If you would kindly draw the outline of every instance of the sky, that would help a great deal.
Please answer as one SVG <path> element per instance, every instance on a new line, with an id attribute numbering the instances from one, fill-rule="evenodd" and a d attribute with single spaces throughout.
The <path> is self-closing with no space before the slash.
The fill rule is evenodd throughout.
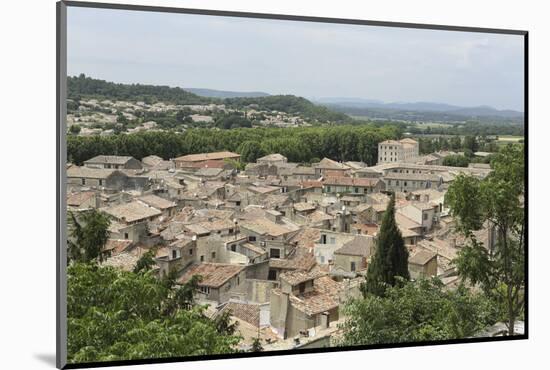
<path id="1" fill-rule="evenodd" d="M 236 91 L 260 91 L 272 94 L 293 94 L 311 99 L 337 97 L 370 99 L 388 102 L 436 102 L 464 106 L 488 105 L 498 109 L 524 110 L 524 61 L 523 36 L 451 31 L 431 30 L 228 17 L 68 7 L 68 62 L 67 69 L 70 76 L 83 73 L 91 77 L 122 83 L 137 83 Z"/>

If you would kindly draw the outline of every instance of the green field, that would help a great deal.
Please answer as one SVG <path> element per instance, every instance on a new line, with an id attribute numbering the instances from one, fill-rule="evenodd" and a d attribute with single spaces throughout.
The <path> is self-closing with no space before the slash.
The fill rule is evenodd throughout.
<path id="1" fill-rule="evenodd" d="M 503 135 L 502 135 L 498 138 L 499 143 L 500 142 L 517 142 L 524 139 L 524 137 L 522 136 Z"/>
<path id="2" fill-rule="evenodd" d="M 424 122 L 422 123 L 417 123 L 416 126 L 417 127 L 420 129 L 427 129 L 428 127 L 435 128 L 446 128 L 453 127 L 453 125 L 444 123 L 428 122 Z"/>

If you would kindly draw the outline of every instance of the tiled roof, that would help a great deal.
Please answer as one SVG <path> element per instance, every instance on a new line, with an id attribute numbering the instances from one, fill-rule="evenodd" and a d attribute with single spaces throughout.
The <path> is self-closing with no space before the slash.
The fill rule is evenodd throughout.
<path id="1" fill-rule="evenodd" d="M 103 209 L 103 211 L 119 220 L 127 222 L 133 222 L 161 215 L 161 213 L 158 209 L 150 207 L 144 204 L 137 201 L 133 201 L 131 202 L 114 206 L 109 208 Z"/>
<path id="2" fill-rule="evenodd" d="M 220 160 L 228 158 L 237 158 L 241 156 L 239 154 L 227 151 L 223 151 L 221 152 L 204 153 L 196 154 L 191 154 L 175 158 L 175 161 L 192 162 L 204 161 L 209 160 Z"/>
<path id="3" fill-rule="evenodd" d="M 202 263 L 191 266 L 178 280 L 178 283 L 183 284 L 190 280 L 193 275 L 200 275 L 202 279 L 199 285 L 202 286 L 217 288 L 223 285 L 230 279 L 238 274 L 246 268 L 245 266 L 239 265 L 215 263 Z"/>
<path id="4" fill-rule="evenodd" d="M 294 209 L 300 212 L 311 210 L 315 210 L 316 208 L 315 204 L 311 203 L 304 202 L 300 203 L 296 203 L 293 205 Z"/>
<path id="5" fill-rule="evenodd" d="M 265 218 L 258 218 L 260 219 L 242 221 L 240 224 L 241 227 L 248 229 L 258 234 L 262 235 L 266 234 L 272 236 L 280 236 L 296 231 L 277 223 L 271 221 Z"/>
<path id="6" fill-rule="evenodd" d="M 338 307 L 340 303 L 339 295 L 342 285 L 341 283 L 336 282 L 327 276 L 323 276 L 314 280 L 314 289 L 298 296 L 291 295 L 289 296 L 292 306 L 308 315 L 313 315 L 327 311 Z M 279 288 L 272 290 L 274 294 L 281 294 Z"/>
<path id="7" fill-rule="evenodd" d="M 85 202 L 95 197 L 95 192 L 78 192 L 80 193 L 76 193 L 67 195 L 67 205 L 70 206 L 79 206 Z"/>
<path id="8" fill-rule="evenodd" d="M 143 196 L 139 198 L 137 198 L 141 201 L 152 207 L 162 210 L 174 207 L 176 206 L 176 203 L 160 197 L 152 194 L 150 195 Z"/>
<path id="9" fill-rule="evenodd" d="M 261 326 L 260 325 L 260 306 L 257 304 L 252 304 L 237 302 L 233 302 L 229 301 L 220 311 L 221 314 L 226 311 L 230 311 L 231 316 L 236 317 L 257 327 Z"/>
<path id="10" fill-rule="evenodd" d="M 280 275 L 280 279 L 292 285 L 296 285 L 306 281 L 314 279 L 321 275 L 317 272 L 309 272 L 301 270 L 295 270 L 293 271 L 289 271 L 285 272 Z"/>
<path id="11" fill-rule="evenodd" d="M 127 163 L 133 157 L 129 156 L 125 156 L 105 155 L 99 155 L 97 156 L 83 162 L 93 164 L 97 163 L 116 164 L 121 165 Z"/>
<path id="12" fill-rule="evenodd" d="M 337 162 L 328 158 L 323 158 L 319 163 L 314 166 L 316 168 L 327 169 L 342 170 L 346 170 L 350 168 L 347 165 Z"/>
<path id="13" fill-rule="evenodd" d="M 434 252 L 429 251 L 424 249 L 422 249 L 413 255 L 409 257 L 409 263 L 410 263 L 423 266 L 427 263 L 433 258 L 437 256 L 438 255 Z"/>
<path id="14" fill-rule="evenodd" d="M 67 178 L 86 178 L 101 179 L 105 179 L 112 175 L 115 172 L 121 172 L 113 169 L 105 169 L 91 168 L 85 167 L 71 166 L 67 171 Z"/>
<path id="15" fill-rule="evenodd" d="M 373 238 L 369 236 L 358 235 L 353 239 L 345 244 L 340 248 L 334 252 L 334 254 L 347 255 L 367 257 L 371 256 L 373 247 Z"/>
<path id="16" fill-rule="evenodd" d="M 127 249 L 132 243 L 132 241 L 131 240 L 119 239 L 108 239 L 106 243 L 103 248 L 104 251 L 111 251 L 112 255 L 115 255 L 120 253 Z"/>
<path id="17" fill-rule="evenodd" d="M 263 157 L 257 159 L 257 161 L 283 161 L 287 159 L 286 157 L 278 153 L 273 153 L 275 154 L 270 154 Z"/>

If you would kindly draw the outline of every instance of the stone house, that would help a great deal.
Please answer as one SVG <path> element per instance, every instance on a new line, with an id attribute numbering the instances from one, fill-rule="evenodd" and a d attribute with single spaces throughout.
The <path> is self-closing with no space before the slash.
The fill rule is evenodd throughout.
<path id="1" fill-rule="evenodd" d="M 195 169 L 205 167 L 206 164 L 210 168 L 219 165 L 223 168 L 226 159 L 230 159 L 238 161 L 241 159 L 239 154 L 226 151 L 221 152 L 217 152 L 196 154 L 191 154 L 179 157 L 174 159 L 175 167 L 180 168 Z"/>
<path id="2" fill-rule="evenodd" d="M 257 159 L 256 162 L 259 164 L 280 165 L 281 164 L 287 163 L 287 158 L 280 154 L 276 153 L 274 154 L 270 154 L 263 157 Z"/>
<path id="3" fill-rule="evenodd" d="M 143 168 L 142 163 L 136 159 L 130 156 L 99 155 L 84 162 L 84 166 L 90 168 L 117 169 L 132 169 L 139 170 Z"/>
<path id="4" fill-rule="evenodd" d="M 374 253 L 375 245 L 375 241 L 374 237 L 366 235 L 358 235 L 335 251 L 333 255 L 333 266 L 330 275 L 350 277 L 354 277 L 359 271 L 367 270 L 368 261 Z"/>
<path id="5" fill-rule="evenodd" d="M 386 186 L 384 182 L 378 179 L 372 178 L 363 178 L 341 177 L 328 177 L 323 182 L 323 192 L 326 193 L 339 194 L 343 195 L 344 194 L 358 196 L 366 194 L 379 192 L 385 190 Z"/>
<path id="6" fill-rule="evenodd" d="M 427 250 L 421 249 L 411 256 L 409 256 L 408 265 L 410 275 L 412 279 L 417 279 L 421 277 L 432 277 L 437 275 L 437 270 L 438 266 L 437 259 L 437 253 Z"/>
<path id="7" fill-rule="evenodd" d="M 184 271 L 183 275 L 177 280 L 178 284 L 184 284 L 190 280 L 195 275 L 200 275 L 202 279 L 198 285 L 198 289 L 196 293 L 196 299 L 199 301 L 212 301 L 218 304 L 227 302 L 231 299 L 240 300 L 246 296 L 247 287 L 246 280 L 246 266 L 241 265 L 217 263 L 201 263 L 192 265 Z"/>
<path id="8" fill-rule="evenodd" d="M 272 328 L 278 336 L 284 339 L 307 333 L 310 329 L 328 327 L 330 323 L 339 319 L 339 312 L 341 284 L 326 276 L 321 276 L 317 273 L 300 271 L 289 271 L 280 275 L 280 288 L 273 289 L 270 296 L 270 323 Z"/>
<path id="9" fill-rule="evenodd" d="M 137 200 L 144 203 L 149 206 L 159 210 L 162 212 L 162 216 L 167 217 L 171 217 L 176 214 L 177 209 L 177 205 L 175 202 L 165 199 L 153 194 L 138 197 Z"/>
<path id="10" fill-rule="evenodd" d="M 125 188 L 128 181 L 128 176 L 122 172 L 117 170 L 109 169 L 90 168 L 86 167 L 71 166 L 71 167 L 67 169 L 67 181 L 68 187 L 78 187 L 101 188 L 112 190 L 122 190 Z"/>

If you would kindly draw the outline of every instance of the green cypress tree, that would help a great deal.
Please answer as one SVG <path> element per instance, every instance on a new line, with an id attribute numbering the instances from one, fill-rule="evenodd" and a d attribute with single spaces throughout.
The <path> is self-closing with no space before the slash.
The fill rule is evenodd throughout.
<path id="1" fill-rule="evenodd" d="M 396 283 L 396 277 L 401 277 L 407 280 L 409 279 L 408 262 L 408 252 L 404 244 L 404 241 L 395 220 L 395 195 L 392 194 L 388 207 L 384 214 L 378 236 L 376 252 L 368 267 L 366 282 L 362 287 L 363 293 L 383 296 L 387 286 L 394 286 Z"/>

